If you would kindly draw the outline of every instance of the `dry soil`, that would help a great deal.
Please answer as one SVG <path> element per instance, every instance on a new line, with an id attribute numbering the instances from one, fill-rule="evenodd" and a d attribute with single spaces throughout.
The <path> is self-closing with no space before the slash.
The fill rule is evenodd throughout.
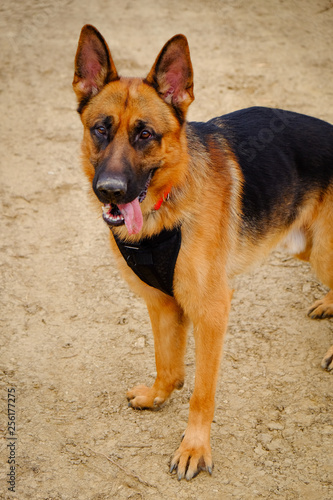
<path id="1" fill-rule="evenodd" d="M 42 0 L 18 1 L 2 0 L 0 8 L 1 200 L 1 249 L 0 262 L 1 292 L 0 425 L 3 438 L 0 442 L 0 498 L 14 500 L 191 499 L 200 500 L 291 499 L 328 500 L 333 498 L 332 443 L 332 375 L 319 367 L 322 357 L 333 340 L 332 320 L 312 321 L 306 315 L 307 306 L 326 292 L 307 265 L 277 253 L 249 274 L 237 279 L 216 402 L 215 418 L 211 429 L 215 467 L 212 478 L 203 472 L 193 482 L 179 481 L 168 473 L 168 464 L 185 427 L 194 377 L 193 339 L 189 338 L 186 385 L 176 393 L 160 412 L 140 412 L 127 408 L 126 389 L 138 383 L 152 383 L 155 374 L 153 340 L 145 307 L 120 278 L 109 250 L 107 226 L 91 207 L 87 184 L 79 165 L 79 146 L 82 132 L 72 88 L 73 61 L 80 29 L 86 22 L 96 25 L 108 41 L 120 74 L 146 76 L 161 46 L 177 32 L 188 35 L 195 74 L 195 99 L 188 118 L 199 121 L 250 105 L 280 107 L 305 113 L 333 122 L 333 3 L 329 0 L 224 0 L 117 1 L 95 0 Z M 15 389 L 15 436 L 8 435 L 8 389 Z M 9 491 L 10 453 L 15 457 L 15 492 Z"/>

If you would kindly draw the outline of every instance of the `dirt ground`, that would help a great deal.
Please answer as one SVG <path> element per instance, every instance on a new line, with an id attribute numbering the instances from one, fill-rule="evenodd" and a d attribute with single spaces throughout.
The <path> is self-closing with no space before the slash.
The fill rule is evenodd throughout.
<path id="1" fill-rule="evenodd" d="M 112 1 L 100 0 L 35 0 L 14 2 L 3 0 L 0 7 L 1 99 L 1 243 L 0 266 L 1 285 L 0 432 L 0 498 L 13 500 L 194 499 L 198 500 L 287 499 L 329 500 L 333 498 L 332 409 L 332 375 L 320 367 L 321 358 L 333 341 L 332 320 L 312 321 L 306 315 L 307 306 L 326 292 L 306 265 L 278 252 L 252 272 L 237 279 L 216 402 L 215 418 L 212 427 L 212 444 L 215 467 L 212 477 L 203 473 L 189 483 L 168 474 L 168 464 L 186 424 L 194 376 L 193 338 L 189 337 L 186 384 L 159 412 L 139 412 L 128 408 L 124 391 L 138 383 L 153 383 L 155 370 L 152 334 L 144 303 L 129 290 L 117 272 L 109 248 L 107 227 L 92 208 L 85 179 L 79 165 L 79 148 L 82 132 L 72 88 L 73 61 L 80 29 L 86 23 L 95 24 L 108 41 L 120 74 L 145 76 L 163 44 L 177 32 L 188 35 L 195 75 L 195 100 L 190 110 L 190 119 L 203 120 L 250 105 L 280 107 L 313 115 L 333 123 L 333 3 L 329 0 L 228 0 Z M 12 419 L 8 430 L 8 394 L 16 395 L 15 408 L 10 405 Z M 15 491 L 8 490 L 11 472 Z"/>

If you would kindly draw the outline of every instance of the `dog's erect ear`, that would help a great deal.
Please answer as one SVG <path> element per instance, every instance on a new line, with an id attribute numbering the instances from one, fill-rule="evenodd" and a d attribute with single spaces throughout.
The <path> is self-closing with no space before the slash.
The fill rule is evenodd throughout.
<path id="1" fill-rule="evenodd" d="M 194 99 L 193 90 L 193 72 L 187 38 L 183 35 L 176 35 L 168 41 L 162 49 L 146 79 L 146 82 L 154 87 L 165 102 L 172 105 L 178 112 L 179 117 L 184 119 L 188 107 Z"/>
<path id="2" fill-rule="evenodd" d="M 95 95 L 108 83 L 119 78 L 107 44 L 102 36 L 97 29 L 90 25 L 86 25 L 82 28 L 75 59 L 75 70 L 73 82 L 73 87 L 78 99 L 79 105 L 78 111 L 81 112 L 90 99 Z"/>

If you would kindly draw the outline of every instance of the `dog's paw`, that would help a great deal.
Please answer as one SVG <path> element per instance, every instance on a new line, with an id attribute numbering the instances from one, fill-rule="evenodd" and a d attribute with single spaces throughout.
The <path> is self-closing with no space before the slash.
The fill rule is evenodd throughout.
<path id="1" fill-rule="evenodd" d="M 308 316 L 309 316 L 313 319 L 322 319 L 326 318 L 331 317 L 333 316 L 333 293 L 331 290 L 326 296 L 321 299 L 317 301 L 309 308 L 308 312 Z"/>
<path id="2" fill-rule="evenodd" d="M 154 387 L 150 388 L 144 385 L 139 385 L 128 391 L 127 392 L 126 397 L 129 402 L 129 406 L 135 409 L 159 409 L 166 399 L 165 395 L 161 393 L 159 394 Z"/>
<path id="3" fill-rule="evenodd" d="M 198 475 L 202 471 L 207 471 L 211 476 L 213 468 L 211 449 L 209 442 L 202 442 L 199 440 L 188 438 L 185 435 L 182 442 L 175 454 L 170 465 L 170 473 L 176 473 L 179 481 L 184 478 L 190 480 Z"/>
<path id="4" fill-rule="evenodd" d="M 333 370 L 333 347 L 332 345 L 325 355 L 323 359 L 321 364 L 322 368 L 323 368 L 329 371 L 332 370 Z"/>

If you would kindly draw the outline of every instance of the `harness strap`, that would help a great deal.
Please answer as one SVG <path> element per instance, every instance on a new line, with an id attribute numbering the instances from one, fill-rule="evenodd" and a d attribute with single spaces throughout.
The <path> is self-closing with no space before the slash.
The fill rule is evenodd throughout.
<path id="1" fill-rule="evenodd" d="M 119 249 L 127 264 L 140 279 L 148 285 L 160 290 L 168 295 L 173 296 L 173 280 L 175 267 L 181 244 L 181 227 L 176 227 L 171 230 L 164 229 L 161 233 L 150 238 L 145 238 L 134 244 L 125 242 L 118 237 L 113 233 L 116 242 Z"/>

